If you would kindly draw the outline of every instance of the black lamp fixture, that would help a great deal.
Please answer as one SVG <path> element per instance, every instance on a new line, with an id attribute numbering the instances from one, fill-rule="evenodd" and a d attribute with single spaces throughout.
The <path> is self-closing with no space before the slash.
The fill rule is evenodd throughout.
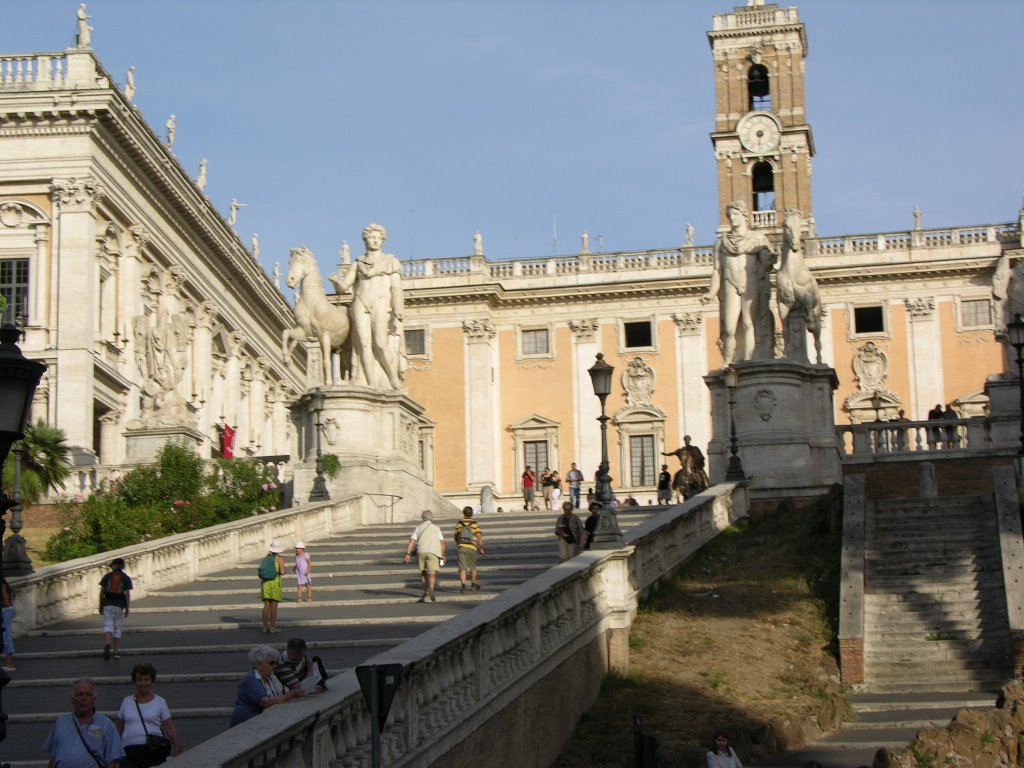
<path id="1" fill-rule="evenodd" d="M 626 545 L 617 521 L 617 513 L 611 490 L 611 479 L 608 473 L 607 423 L 609 419 L 605 413 L 606 400 L 612 389 L 612 376 L 614 367 L 605 362 L 603 354 L 598 352 L 596 362 L 588 371 L 591 378 L 594 392 L 600 401 L 601 414 L 598 420 L 601 425 L 601 444 L 602 456 L 596 479 L 595 499 L 602 507 L 599 524 L 593 540 L 592 549 L 617 549 Z"/>
<path id="2" fill-rule="evenodd" d="M 4 325 L 0 330 L 0 467 L 6 459 L 13 444 L 24 437 L 36 388 L 46 368 L 45 364 L 25 358 L 17 344 L 21 332 L 13 325 Z M 5 512 L 18 502 L 7 498 L 0 489 L 0 540 L 6 531 Z M 0 700 L 0 741 L 5 740 L 7 716 L 4 712 Z M 0 691 L 11 680 L 5 671 L 0 669 Z M 0 573 L 3 573 L 2 551 L 0 551 Z M 0 632 L 2 632 L 2 618 L 0 618 Z"/>
<path id="3" fill-rule="evenodd" d="M 322 415 L 325 405 L 325 397 L 322 391 L 318 389 L 311 394 L 311 405 L 315 415 L 316 445 L 316 477 L 309 498 L 310 502 L 330 501 L 330 496 L 326 484 L 324 473 L 323 457 L 321 445 Z"/>
<path id="4" fill-rule="evenodd" d="M 747 479 L 739 457 L 734 414 L 735 408 L 735 390 L 738 385 L 738 374 L 734 367 L 730 365 L 723 370 L 723 381 L 729 394 L 730 446 L 730 456 L 725 476 L 726 482 L 741 482 Z"/>
<path id="5" fill-rule="evenodd" d="M 1016 350 L 1016 361 L 1018 370 L 1019 402 L 1021 413 L 1021 428 L 1020 439 L 1021 445 L 1018 451 L 1018 455 L 1024 455 L 1024 319 L 1021 314 L 1017 313 L 1012 321 L 1007 324 L 1006 332 L 1010 345 Z"/>

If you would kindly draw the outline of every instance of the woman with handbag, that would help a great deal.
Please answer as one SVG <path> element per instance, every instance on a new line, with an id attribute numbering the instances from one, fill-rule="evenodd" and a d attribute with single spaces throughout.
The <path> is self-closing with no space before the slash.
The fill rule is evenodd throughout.
<path id="1" fill-rule="evenodd" d="M 146 768 L 162 764 L 172 755 L 179 755 L 182 749 L 165 699 L 152 691 L 157 676 L 155 668 L 149 663 L 134 665 L 131 676 L 137 692 L 122 701 L 116 722 L 117 729 L 122 734 L 122 742 L 126 756 L 120 764 L 121 768 Z"/>

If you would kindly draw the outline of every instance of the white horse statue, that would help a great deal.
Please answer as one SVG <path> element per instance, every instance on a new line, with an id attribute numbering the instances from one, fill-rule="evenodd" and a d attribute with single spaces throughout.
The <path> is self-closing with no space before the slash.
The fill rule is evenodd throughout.
<path id="1" fill-rule="evenodd" d="M 289 357 L 297 342 L 311 339 L 319 342 L 322 352 L 325 386 L 332 384 L 332 352 L 340 352 L 343 378 L 350 368 L 351 350 L 348 342 L 350 326 L 347 311 L 342 307 L 335 306 L 328 301 L 319 269 L 314 255 L 307 247 L 292 248 L 286 282 L 289 288 L 300 290 L 295 307 L 296 327 L 284 330 L 282 334 L 282 354 L 285 359 Z"/>
<path id="2" fill-rule="evenodd" d="M 781 326 L 786 336 L 786 357 L 793 360 L 799 352 L 793 346 L 787 323 L 790 312 L 796 310 L 801 312 L 806 328 L 813 336 L 818 365 L 822 364 L 821 331 L 823 313 L 817 282 L 805 262 L 803 248 L 803 229 L 804 221 L 800 210 L 787 209 L 784 219 L 782 256 L 777 275 L 777 299 Z"/>

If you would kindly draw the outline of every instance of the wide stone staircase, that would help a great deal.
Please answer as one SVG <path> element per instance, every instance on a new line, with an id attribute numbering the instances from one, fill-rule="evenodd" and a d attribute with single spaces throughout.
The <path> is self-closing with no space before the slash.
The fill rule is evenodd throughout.
<path id="1" fill-rule="evenodd" d="M 1014 673 L 996 516 L 992 500 L 982 496 L 944 497 L 878 501 L 869 507 L 865 530 L 865 600 L 864 605 L 865 679 L 873 693 L 921 691 L 995 691 Z"/>
<path id="2" fill-rule="evenodd" d="M 878 499 L 868 504 L 864 530 L 864 689 L 850 695 L 852 713 L 839 730 L 794 751 L 753 764 L 773 768 L 798 768 L 811 759 L 831 768 L 854 768 L 871 764 L 878 748 L 904 749 L 923 727 L 945 727 L 960 709 L 993 707 L 1000 686 L 1012 676 L 1013 668 L 996 512 L 990 495 Z M 904 479 L 908 490 L 916 490 L 916 466 Z M 885 488 L 891 492 L 894 484 L 888 481 Z"/>
<path id="3" fill-rule="evenodd" d="M 98 614 L 40 628 L 16 640 L 16 669 L 3 693 L 3 709 L 9 716 L 7 737 L 0 745 L 0 762 L 33 768 L 47 765 L 42 744 L 56 716 L 70 711 L 71 683 L 86 675 L 98 684 L 98 708 L 113 717 L 124 697 L 133 693 L 129 674 L 134 663 L 150 662 L 158 669 L 155 691 L 166 698 L 185 749 L 226 730 L 238 681 L 250 668 L 246 655 L 251 646 L 265 643 L 281 649 L 289 637 L 301 636 L 309 643 L 311 655 L 321 655 L 332 675 L 356 666 L 375 655 L 477 606 L 558 563 L 558 547 L 553 532 L 556 514 L 514 512 L 478 517 L 487 541 L 486 557 L 480 561 L 481 592 L 460 592 L 451 534 L 457 517 L 438 521 L 448 538 L 450 560 L 439 577 L 437 603 L 417 603 L 421 588 L 417 570 L 402 561 L 413 523 L 378 525 L 347 531 L 325 540 L 305 542 L 313 559 L 314 603 L 296 604 L 294 576 L 285 576 L 285 601 L 279 609 L 279 635 L 262 634 L 257 561 L 212 573 L 190 584 L 152 593 L 134 602 L 124 630 L 122 659 L 102 660 L 101 618 Z M 620 527 L 627 530 L 666 508 L 649 506 L 619 510 Z"/>

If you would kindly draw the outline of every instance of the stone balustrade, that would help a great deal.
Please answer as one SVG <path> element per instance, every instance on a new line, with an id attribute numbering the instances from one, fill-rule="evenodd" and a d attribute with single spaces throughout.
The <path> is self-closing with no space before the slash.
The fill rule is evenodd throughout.
<path id="1" fill-rule="evenodd" d="M 749 510 L 749 499 L 744 486 L 719 485 L 629 531 L 627 547 L 613 551 L 589 551 L 505 592 L 498 597 L 366 662 L 376 664 L 401 664 L 403 672 L 382 740 L 383 764 L 395 767 L 447 763 L 463 754 L 475 759 L 486 753 L 488 766 L 548 765 L 554 759 L 581 713 L 591 704 L 608 669 L 628 670 L 628 632 L 640 595 L 678 567 L 688 556 Z M 272 718 L 256 717 L 192 749 L 173 761 L 178 768 L 198 768 L 275 765 L 285 768 L 369 765 L 371 723 L 353 670 L 332 679 L 330 691 L 276 708 Z M 537 712 L 525 723 L 522 712 Z"/>
<path id="2" fill-rule="evenodd" d="M 895 422 L 871 422 L 853 425 L 840 425 L 836 427 L 838 439 L 845 462 L 874 461 L 887 456 L 898 457 L 925 452 L 977 451 L 995 448 L 991 435 L 992 421 L 987 418 L 976 417 L 967 419 Z"/>
<path id="3" fill-rule="evenodd" d="M 52 623 L 93 614 L 96 610 L 97 586 L 113 557 L 123 557 L 133 581 L 133 598 L 142 598 L 150 591 L 190 582 L 202 575 L 242 562 L 252 561 L 264 554 L 271 540 L 317 539 L 367 522 L 373 514 L 373 501 L 365 495 L 317 505 L 305 505 L 160 539 L 114 551 L 41 568 L 29 576 L 10 578 L 15 593 L 17 614 L 14 624 L 15 636 Z"/>
<path id="4" fill-rule="evenodd" d="M 11 54 L 0 56 L 0 87 L 18 87 L 27 89 L 65 88 L 68 70 L 68 59 L 65 53 L 34 53 L 32 54 Z"/>
<path id="5" fill-rule="evenodd" d="M 482 274 L 497 280 L 524 279 L 556 275 L 596 273 L 615 273 L 653 270 L 699 268 L 701 272 L 710 272 L 713 261 L 713 246 L 687 246 L 674 249 L 661 249 L 561 256 L 538 259 L 487 261 L 483 256 L 409 261 L 403 263 L 403 276 L 408 279 Z M 853 254 L 868 254 L 917 249 L 940 249 L 956 246 L 1019 242 L 1021 230 L 1017 223 L 947 229 L 923 230 L 838 237 L 807 238 L 807 251 L 810 256 L 837 256 Z M 775 227 L 774 217 L 762 217 L 757 226 Z M 758 212 L 766 215 L 774 211 Z"/>

